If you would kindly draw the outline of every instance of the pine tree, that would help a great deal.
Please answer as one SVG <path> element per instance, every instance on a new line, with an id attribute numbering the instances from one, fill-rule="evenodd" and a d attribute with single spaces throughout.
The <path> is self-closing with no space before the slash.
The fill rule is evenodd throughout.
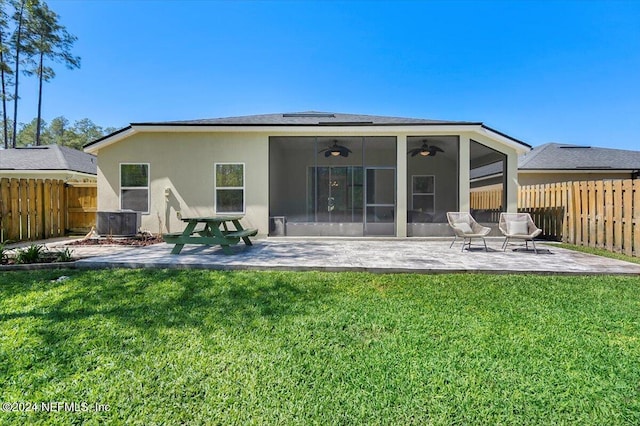
<path id="1" fill-rule="evenodd" d="M 50 80 L 56 76 L 53 68 L 45 65 L 45 60 L 49 60 L 62 63 L 71 69 L 80 67 L 80 58 L 71 54 L 71 47 L 78 38 L 68 33 L 64 26 L 59 24 L 59 16 L 47 6 L 46 2 L 34 2 L 31 11 L 27 26 L 26 36 L 30 50 L 37 59 L 33 68 L 27 70 L 28 75 L 37 75 L 39 82 L 37 117 L 35 139 L 36 145 L 40 145 L 40 139 L 42 123 L 41 117 L 42 103 L 43 82 Z"/>

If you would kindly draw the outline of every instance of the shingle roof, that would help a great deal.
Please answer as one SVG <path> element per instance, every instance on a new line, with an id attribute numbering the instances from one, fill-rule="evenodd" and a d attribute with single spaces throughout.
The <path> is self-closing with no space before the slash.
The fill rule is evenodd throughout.
<path id="1" fill-rule="evenodd" d="M 557 170 L 565 170 L 569 169 L 584 170 L 608 169 L 615 170 L 640 170 L 640 151 L 635 151 L 553 143 L 549 143 L 534 148 L 533 150 L 519 158 L 518 170 L 542 170 L 546 169 Z"/>
<path id="2" fill-rule="evenodd" d="M 53 145 L 45 145 L 36 147 L 26 147 L 4 150 L 0 150 L 0 170 L 66 170 L 96 175 L 97 173 L 97 166 L 95 156 L 90 154 L 63 146 Z"/>
<path id="3" fill-rule="evenodd" d="M 351 114 L 311 111 L 303 112 L 281 113 L 205 119 L 181 121 L 132 123 L 134 125 L 247 125 L 277 125 L 281 126 L 312 125 L 397 125 L 426 124 L 483 124 L 469 122 L 395 117 L 355 114 Z"/>
<path id="4" fill-rule="evenodd" d="M 145 127 L 164 126 L 169 127 L 192 126 L 196 127 L 235 126 L 243 127 L 276 126 L 314 126 L 323 127 L 347 126 L 351 127 L 358 126 L 454 126 L 479 126 L 488 131 L 510 140 L 523 147 L 530 148 L 528 144 L 487 126 L 481 122 L 455 121 L 369 115 L 311 111 L 304 112 L 278 113 L 232 117 L 191 120 L 156 122 L 142 122 L 132 123 L 128 126 L 108 135 L 104 136 L 85 145 L 85 149 L 116 138 L 126 137 L 126 133 L 138 131 Z"/>

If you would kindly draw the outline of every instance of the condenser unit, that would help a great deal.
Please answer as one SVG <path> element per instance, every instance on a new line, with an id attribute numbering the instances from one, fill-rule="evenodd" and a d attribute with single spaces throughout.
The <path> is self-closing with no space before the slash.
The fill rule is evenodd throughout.
<path id="1" fill-rule="evenodd" d="M 99 235 L 104 237 L 109 236 L 132 236 L 137 234 L 141 224 L 141 219 L 140 212 L 129 210 L 121 210 L 119 211 L 97 211 L 97 230 L 96 230 Z"/>

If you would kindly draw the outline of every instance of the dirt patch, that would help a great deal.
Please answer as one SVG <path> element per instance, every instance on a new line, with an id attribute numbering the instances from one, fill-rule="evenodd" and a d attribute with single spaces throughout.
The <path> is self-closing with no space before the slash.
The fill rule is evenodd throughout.
<path id="1" fill-rule="evenodd" d="M 137 235 L 139 236 L 118 238 L 114 237 L 94 237 L 76 241 L 66 244 L 69 246 L 89 246 L 112 245 L 135 246 L 148 246 L 164 242 L 161 236 L 145 235 Z"/>

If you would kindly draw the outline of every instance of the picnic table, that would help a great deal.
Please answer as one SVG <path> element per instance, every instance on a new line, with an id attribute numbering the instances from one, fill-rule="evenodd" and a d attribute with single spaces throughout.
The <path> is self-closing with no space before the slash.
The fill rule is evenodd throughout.
<path id="1" fill-rule="evenodd" d="M 175 245 L 171 252 L 173 254 L 179 254 L 186 243 L 187 244 L 220 245 L 225 254 L 232 254 L 231 246 L 239 243 L 241 238 L 245 244 L 251 247 L 252 243 L 249 238 L 258 234 L 258 229 L 244 229 L 240 223 L 242 216 L 217 216 L 215 217 L 202 217 L 182 218 L 181 220 L 188 224 L 182 232 L 162 234 L 166 243 Z M 233 224 L 235 229 L 229 229 L 229 223 Z"/>

